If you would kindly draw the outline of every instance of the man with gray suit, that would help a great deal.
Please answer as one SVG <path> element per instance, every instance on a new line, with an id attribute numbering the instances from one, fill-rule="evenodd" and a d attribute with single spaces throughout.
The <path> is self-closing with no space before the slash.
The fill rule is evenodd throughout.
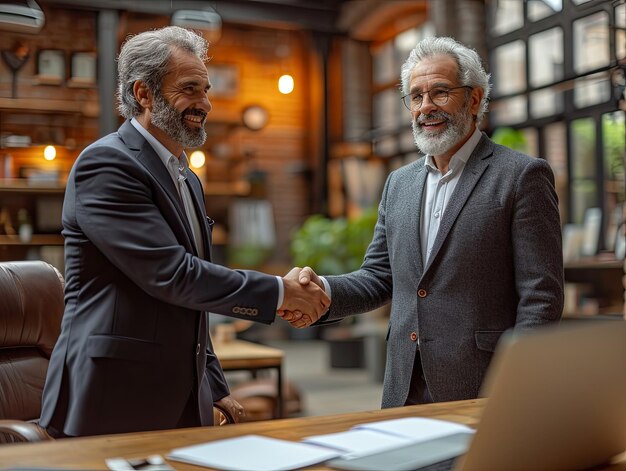
<path id="1" fill-rule="evenodd" d="M 54 436 L 78 436 L 209 425 L 213 422 L 213 404 L 221 405 L 236 418 L 243 413 L 242 407 L 232 398 L 209 337 L 207 311 L 268 324 L 274 321 L 278 306 L 299 313 L 288 318 L 298 320 L 302 314 L 316 318 L 328 307 L 329 299 L 318 286 L 303 290 L 294 273 L 283 278 L 247 270 L 233 270 L 211 263 L 211 220 L 207 217 L 200 180 L 188 167 L 184 149 L 201 146 L 207 137 L 204 127 L 211 105 L 206 95 L 211 86 L 205 64 L 208 43 L 199 35 L 179 27 L 168 27 L 135 35 L 124 44 L 118 59 L 118 95 L 120 112 L 127 120 L 116 132 L 104 137 L 85 149 L 75 162 L 68 179 L 62 216 L 66 267 L 65 307 L 60 336 L 51 357 L 44 392 L 40 423 Z"/>
<path id="2" fill-rule="evenodd" d="M 331 294 L 333 304 L 321 323 L 368 311 L 392 301 L 387 337 L 387 356 L 382 407 L 476 398 L 499 337 L 506 329 L 528 329 L 559 320 L 563 305 L 563 274 L 560 221 L 553 174 L 545 159 L 532 158 L 494 143 L 476 127 L 486 112 L 490 85 L 477 53 L 451 38 L 426 38 L 417 45 L 402 68 L 403 102 L 411 113 L 415 144 L 426 156 L 391 173 L 384 186 L 375 233 L 360 269 L 350 274 L 320 278 L 308 266 L 300 272 L 300 283 L 314 282 Z M 306 320 L 292 320 L 295 327 L 306 326 Z"/>

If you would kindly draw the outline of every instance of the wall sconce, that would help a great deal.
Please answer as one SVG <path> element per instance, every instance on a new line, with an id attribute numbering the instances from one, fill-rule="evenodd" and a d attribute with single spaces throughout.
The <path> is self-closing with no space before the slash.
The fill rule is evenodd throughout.
<path id="1" fill-rule="evenodd" d="M 206 161 L 206 157 L 204 152 L 200 150 L 196 150 L 190 154 L 190 166 L 195 169 L 197 169 L 201 168 L 205 165 Z"/>
<path id="2" fill-rule="evenodd" d="M 257 131 L 263 129 L 267 124 L 269 120 L 269 114 L 267 110 L 263 107 L 259 105 L 250 105 L 245 108 L 242 113 L 242 121 L 245 127 L 253 131 Z"/>
<path id="3" fill-rule="evenodd" d="M 57 153 L 56 149 L 53 145 L 49 145 L 44 148 L 44 153 L 43 153 L 45 160 L 50 161 L 54 160 L 56 157 Z"/>
<path id="4" fill-rule="evenodd" d="M 293 91 L 294 87 L 294 80 L 292 76 L 288 74 L 285 74 L 280 77 L 278 81 L 278 88 L 281 94 L 289 94 Z"/>

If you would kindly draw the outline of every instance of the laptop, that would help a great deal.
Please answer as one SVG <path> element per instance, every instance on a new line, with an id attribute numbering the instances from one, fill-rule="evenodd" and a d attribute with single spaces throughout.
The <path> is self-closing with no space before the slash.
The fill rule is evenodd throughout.
<path id="1" fill-rule="evenodd" d="M 480 395 L 489 397 L 475 435 L 462 434 L 410 445 L 354 459 L 334 459 L 327 464 L 333 468 L 355 470 L 385 469 L 391 471 L 434 469 L 453 469 L 457 471 L 578 470 L 604 464 L 626 449 L 626 321 L 595 321 L 591 320 L 571 325 L 564 323 L 520 334 L 507 334 L 500 340 Z"/>

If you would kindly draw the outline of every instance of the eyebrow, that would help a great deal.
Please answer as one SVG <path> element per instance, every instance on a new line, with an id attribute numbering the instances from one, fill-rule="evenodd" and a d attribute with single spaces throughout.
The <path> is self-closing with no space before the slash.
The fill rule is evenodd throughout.
<path id="1" fill-rule="evenodd" d="M 434 84 L 427 90 L 431 90 L 435 88 L 451 88 L 454 86 L 448 83 L 438 82 Z M 413 94 L 416 93 L 423 93 L 423 91 L 417 87 L 412 87 L 409 93 Z"/>

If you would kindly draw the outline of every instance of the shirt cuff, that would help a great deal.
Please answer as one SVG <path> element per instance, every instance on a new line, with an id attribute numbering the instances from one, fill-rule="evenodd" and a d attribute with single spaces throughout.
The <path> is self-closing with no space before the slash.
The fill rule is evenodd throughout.
<path id="1" fill-rule="evenodd" d="M 318 277 L 321 279 L 324 286 L 324 290 L 331 300 L 332 302 L 332 291 L 330 286 L 328 282 L 325 277 L 321 276 Z"/>
<path id="2" fill-rule="evenodd" d="M 277 310 L 282 306 L 284 299 L 284 286 L 282 278 L 283 277 L 277 276 L 276 277 L 278 284 L 278 298 L 276 310 Z"/>

